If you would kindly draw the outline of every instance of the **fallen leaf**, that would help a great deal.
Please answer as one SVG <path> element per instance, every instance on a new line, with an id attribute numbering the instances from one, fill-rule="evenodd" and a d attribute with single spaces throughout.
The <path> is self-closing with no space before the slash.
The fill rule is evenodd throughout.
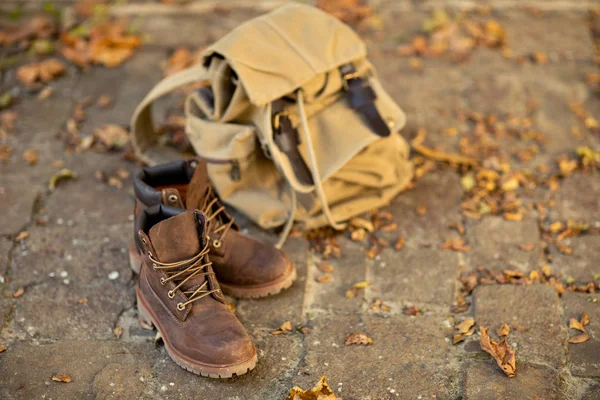
<path id="1" fill-rule="evenodd" d="M 351 238 L 353 241 L 360 242 L 364 241 L 366 238 L 367 232 L 365 229 L 359 228 L 360 229 L 356 229 L 351 232 Z"/>
<path id="2" fill-rule="evenodd" d="M 111 124 L 107 124 L 102 127 L 95 130 L 94 135 L 97 139 L 109 149 L 121 149 L 125 147 L 129 140 L 129 135 L 127 131 L 119 125 Z"/>
<path id="3" fill-rule="evenodd" d="M 109 107 L 112 103 L 112 99 L 110 96 L 106 95 L 101 95 L 97 100 L 96 105 L 101 108 L 105 108 Z"/>
<path id="4" fill-rule="evenodd" d="M 331 275 L 320 275 L 315 278 L 316 282 L 321 283 L 328 283 L 332 281 L 332 279 Z"/>
<path id="5" fill-rule="evenodd" d="M 8 146 L 2 145 L 0 145 L 0 162 L 6 163 L 9 159 L 11 154 L 12 154 L 12 148 Z"/>
<path id="6" fill-rule="evenodd" d="M 7 350 L 7 346 L 4 344 L 0 344 L 0 353 L 2 353 Z"/>
<path id="7" fill-rule="evenodd" d="M 581 315 L 580 321 L 583 326 L 587 326 L 590 322 L 590 319 L 588 313 L 584 311 Z"/>
<path id="8" fill-rule="evenodd" d="M 516 373 L 516 360 L 515 353 L 505 339 L 499 344 L 490 339 L 487 328 L 480 325 L 480 345 L 481 349 L 490 354 L 496 361 L 498 365 L 508 377 L 514 377 Z"/>
<path id="9" fill-rule="evenodd" d="M 346 336 L 345 341 L 345 345 L 369 345 L 373 343 L 372 339 L 365 334 L 359 333 L 351 333 Z"/>
<path id="10" fill-rule="evenodd" d="M 19 242 L 22 240 L 29 238 L 30 235 L 28 231 L 22 231 L 15 237 L 15 241 Z"/>
<path id="11" fill-rule="evenodd" d="M 312 389 L 308 390 L 304 390 L 297 386 L 296 386 L 290 390 L 290 393 L 286 400 L 336 400 L 338 399 L 332 390 L 331 390 L 326 381 L 326 377 L 322 376 L 319 382 Z"/>
<path id="12" fill-rule="evenodd" d="M 124 329 L 120 326 L 116 326 L 113 330 L 113 332 L 116 338 L 118 339 L 122 336 L 123 330 Z"/>
<path id="13" fill-rule="evenodd" d="M 469 252 L 470 250 L 470 246 L 466 246 L 465 243 L 464 239 L 460 238 L 448 238 L 444 243 L 439 246 L 441 249 L 457 251 L 462 252 Z"/>
<path id="14" fill-rule="evenodd" d="M 519 244 L 519 248 L 524 251 L 528 252 L 533 250 L 535 246 L 535 243 L 531 242 L 529 242 L 527 243 Z"/>
<path id="15" fill-rule="evenodd" d="M 420 216 L 422 216 L 426 215 L 427 211 L 427 207 L 423 205 L 418 205 L 416 209 L 416 213 Z"/>
<path id="16" fill-rule="evenodd" d="M 23 84 L 30 85 L 39 80 L 46 83 L 51 81 L 64 73 L 65 67 L 63 63 L 57 59 L 52 58 L 41 62 L 36 62 L 21 66 L 17 71 L 17 77 Z"/>
<path id="17" fill-rule="evenodd" d="M 69 179 L 76 179 L 78 175 L 74 172 L 68 169 L 61 169 L 59 172 L 52 176 L 52 177 L 49 182 L 49 190 L 54 190 L 58 182 Z"/>
<path id="18" fill-rule="evenodd" d="M 86 304 L 88 301 L 88 299 L 84 297 L 85 298 L 82 298 L 78 299 L 78 303 L 81 304 Z"/>
<path id="19" fill-rule="evenodd" d="M 583 324 L 581 322 L 574 318 L 570 318 L 569 324 L 569 328 L 578 330 L 582 332 L 584 332 L 586 331 Z"/>
<path id="20" fill-rule="evenodd" d="M 391 232 L 397 229 L 398 225 L 397 223 L 391 223 L 381 227 L 379 230 L 382 232 Z"/>
<path id="21" fill-rule="evenodd" d="M 452 341 L 453 345 L 460 343 L 464 341 L 466 337 L 466 335 L 460 333 L 456 333 L 453 335 L 453 339 Z"/>
<path id="22" fill-rule="evenodd" d="M 14 298 L 18 298 L 24 295 L 25 289 L 22 287 L 18 289 L 17 290 L 12 296 Z"/>
<path id="23" fill-rule="evenodd" d="M 357 294 L 359 290 L 367 287 L 371 285 L 373 283 L 366 281 L 360 281 L 362 282 L 358 282 L 353 285 L 346 291 L 345 296 L 348 298 L 354 298 Z"/>
<path id="24" fill-rule="evenodd" d="M 23 153 L 23 159 L 30 165 L 35 165 L 38 161 L 38 153 L 36 149 L 32 148 L 30 148 Z"/>
<path id="25" fill-rule="evenodd" d="M 587 333 L 583 333 L 581 334 L 580 334 L 570 338 L 568 341 L 570 343 L 576 344 L 585 342 L 586 341 L 590 339 L 590 337 Z"/>
<path id="26" fill-rule="evenodd" d="M 458 333 L 464 334 L 468 332 L 475 324 L 475 322 L 474 318 L 467 318 L 455 326 L 455 330 L 456 329 Z"/>
<path id="27" fill-rule="evenodd" d="M 292 330 L 292 325 L 290 321 L 285 321 L 277 330 L 271 332 L 273 335 L 288 334 L 286 333 Z"/>
<path id="28" fill-rule="evenodd" d="M 46 86 L 45 88 L 41 90 L 37 97 L 39 101 L 41 101 L 45 100 L 50 97 L 53 91 L 52 87 L 50 86 Z"/>
<path id="29" fill-rule="evenodd" d="M 402 237 L 398 237 L 394 245 L 394 249 L 397 251 L 401 250 L 404 247 L 405 243 L 405 239 Z"/>
<path id="30" fill-rule="evenodd" d="M 419 309 L 415 306 L 410 306 L 412 307 L 405 307 L 403 310 L 403 314 L 411 316 L 415 316 L 419 314 L 421 314 L 420 313 Z"/>
<path id="31" fill-rule="evenodd" d="M 504 323 L 503 323 L 501 327 L 496 330 L 496 333 L 499 337 L 508 336 L 510 332 L 510 327 L 508 324 Z"/>
<path id="32" fill-rule="evenodd" d="M 330 264 L 321 262 L 322 263 L 317 263 L 317 267 L 321 272 L 326 273 L 330 273 L 334 272 L 334 267 L 331 265 Z"/>
<path id="33" fill-rule="evenodd" d="M 72 378 L 68 375 L 64 373 L 60 373 L 55 375 L 50 378 L 54 381 L 59 382 L 68 383 L 72 382 Z"/>

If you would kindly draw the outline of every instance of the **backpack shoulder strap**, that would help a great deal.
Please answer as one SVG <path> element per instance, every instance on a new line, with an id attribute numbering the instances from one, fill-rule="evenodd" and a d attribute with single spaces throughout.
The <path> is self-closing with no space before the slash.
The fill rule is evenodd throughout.
<path id="1" fill-rule="evenodd" d="M 145 152 L 150 146 L 156 142 L 157 134 L 152 119 L 151 107 L 153 102 L 164 95 L 178 88 L 191 83 L 204 81 L 208 79 L 208 70 L 203 66 L 199 64 L 169 76 L 160 81 L 146 96 L 136 109 L 131 120 L 131 142 L 136 155 L 140 160 L 150 165 L 156 164 L 156 161 L 147 156 Z"/>

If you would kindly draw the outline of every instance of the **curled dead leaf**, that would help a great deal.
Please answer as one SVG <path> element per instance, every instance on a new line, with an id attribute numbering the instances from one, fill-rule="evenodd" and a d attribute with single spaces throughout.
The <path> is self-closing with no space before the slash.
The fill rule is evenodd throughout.
<path id="1" fill-rule="evenodd" d="M 285 321 L 278 329 L 271 332 L 273 335 L 288 334 L 286 333 L 292 330 L 292 325 L 290 321 Z"/>
<path id="2" fill-rule="evenodd" d="M 15 241 L 18 242 L 19 242 L 25 239 L 29 238 L 30 235 L 28 231 L 22 231 L 15 237 Z"/>
<path id="3" fill-rule="evenodd" d="M 524 251 L 528 252 L 533 250 L 535 246 L 535 243 L 531 242 L 529 242 L 527 243 L 519 244 L 519 248 Z"/>
<path id="4" fill-rule="evenodd" d="M 4 344 L 0 344 L 0 353 L 2 353 L 7 350 L 7 346 Z"/>
<path id="5" fill-rule="evenodd" d="M 444 243 L 439 246 L 441 249 L 450 250 L 461 252 L 469 252 L 470 250 L 470 246 L 465 245 L 465 240 L 462 238 L 448 238 Z"/>
<path id="6" fill-rule="evenodd" d="M 351 333 L 346 336 L 345 341 L 345 345 L 365 345 L 365 346 L 369 345 L 373 343 L 373 340 L 365 334 L 359 333 Z"/>
<path id="7" fill-rule="evenodd" d="M 332 279 L 331 275 L 320 275 L 315 278 L 316 282 L 321 283 L 328 283 L 332 281 Z"/>
<path id="8" fill-rule="evenodd" d="M 21 287 L 14 293 L 13 293 L 12 297 L 14 298 L 18 298 L 24 295 L 25 289 L 22 287 Z"/>
<path id="9" fill-rule="evenodd" d="M 590 322 L 590 320 L 589 316 L 587 312 L 583 311 L 580 318 L 580 321 L 583 326 L 587 326 Z"/>
<path id="10" fill-rule="evenodd" d="M 508 336 L 510 332 L 510 328 L 511 329 L 509 325 L 505 323 L 503 323 L 500 328 L 499 327 L 496 331 L 496 333 L 499 337 Z"/>
<path id="11" fill-rule="evenodd" d="M 317 267 L 321 272 L 326 273 L 330 273 L 334 272 L 334 267 L 331 265 L 330 264 L 321 262 L 322 263 L 317 263 Z"/>
<path id="12" fill-rule="evenodd" d="M 458 333 L 464 334 L 468 332 L 475 324 L 475 319 L 473 318 L 467 318 L 461 322 L 456 325 L 455 328 L 456 329 Z"/>
<path id="13" fill-rule="evenodd" d="M 487 327 L 480 326 L 480 345 L 481 349 L 490 354 L 496 361 L 498 365 L 508 377 L 514 377 L 516 374 L 516 359 L 514 350 L 510 346 L 504 338 L 500 344 L 490 339 Z"/>
<path id="14" fill-rule="evenodd" d="M 590 339 L 590 335 L 584 332 L 585 333 L 580 334 L 570 338 L 568 341 L 569 343 L 576 344 L 585 342 Z"/>
<path id="15" fill-rule="evenodd" d="M 404 315 L 415 316 L 420 314 L 420 313 L 419 309 L 415 306 L 410 306 L 412 307 L 406 307 L 403 309 L 403 313 Z"/>
<path id="16" fill-rule="evenodd" d="M 404 247 L 405 243 L 405 239 L 402 237 L 398 237 L 394 245 L 394 249 L 397 251 L 401 250 Z"/>
<path id="17" fill-rule="evenodd" d="M 122 149 L 128 143 L 129 139 L 129 135 L 127 130 L 118 125 L 112 124 L 107 124 L 102 127 L 95 130 L 94 135 L 97 139 L 109 149 Z"/>
<path id="18" fill-rule="evenodd" d="M 72 378 L 68 375 L 64 373 L 59 373 L 51 377 L 52 380 L 57 382 L 68 383 L 72 382 Z"/>
<path id="19" fill-rule="evenodd" d="M 38 160 L 38 153 L 36 149 L 32 148 L 26 150 L 23 154 L 23 160 L 25 160 L 29 165 L 33 165 L 37 164 Z"/>
<path id="20" fill-rule="evenodd" d="M 289 395 L 285 400 L 338 400 L 334 393 L 328 385 L 326 381 L 326 377 L 322 376 L 320 380 L 312 389 L 308 390 L 304 390 L 297 386 L 291 389 Z"/>
<path id="21" fill-rule="evenodd" d="M 122 336 L 123 330 L 124 329 L 120 326 L 116 326 L 113 330 L 113 332 L 116 338 L 118 339 Z"/>
<path id="22" fill-rule="evenodd" d="M 66 169 L 61 169 L 59 172 L 52 176 L 52 177 L 49 182 L 49 190 L 54 190 L 58 182 L 69 179 L 75 179 L 77 178 L 77 174 L 69 169 L 64 168 Z"/>
<path id="23" fill-rule="evenodd" d="M 569 324 L 569 328 L 578 330 L 582 332 L 584 332 L 586 331 L 583 324 L 581 322 L 574 318 L 570 318 Z"/>

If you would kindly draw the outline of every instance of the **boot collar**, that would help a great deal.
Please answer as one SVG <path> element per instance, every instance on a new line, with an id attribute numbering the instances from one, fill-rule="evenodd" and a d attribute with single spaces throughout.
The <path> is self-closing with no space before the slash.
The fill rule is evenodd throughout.
<path id="1" fill-rule="evenodd" d="M 168 197 L 175 194 L 176 190 L 165 189 L 165 190 L 157 190 L 156 187 L 173 185 L 174 184 L 188 184 L 192 178 L 199 160 L 193 159 L 188 160 L 184 160 L 143 168 L 136 174 L 133 184 L 136 199 L 146 206 L 151 206 L 161 204 L 170 198 Z"/>

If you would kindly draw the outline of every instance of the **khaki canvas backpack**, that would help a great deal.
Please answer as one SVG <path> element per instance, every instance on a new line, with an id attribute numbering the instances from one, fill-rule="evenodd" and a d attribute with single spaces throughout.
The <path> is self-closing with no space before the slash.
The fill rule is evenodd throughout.
<path id="1" fill-rule="evenodd" d="M 222 200 L 243 213 L 264 229 L 285 225 L 282 241 L 295 221 L 301 221 L 307 229 L 329 225 L 339 230 L 349 218 L 387 203 L 411 182 L 412 172 L 408 145 L 398 132 L 405 124 L 405 114 L 384 90 L 366 56 L 366 45 L 349 27 L 333 17 L 311 6 L 292 3 L 241 25 L 204 51 L 202 63 L 165 78 L 146 97 L 138 107 L 132 119 L 133 146 L 139 158 L 151 165 L 171 159 L 165 147 L 157 146 L 157 135 L 152 124 L 151 105 L 155 100 L 181 86 L 203 81 L 209 84 L 188 96 L 185 104 L 186 132 L 197 154 L 207 160 L 210 179 Z"/>

